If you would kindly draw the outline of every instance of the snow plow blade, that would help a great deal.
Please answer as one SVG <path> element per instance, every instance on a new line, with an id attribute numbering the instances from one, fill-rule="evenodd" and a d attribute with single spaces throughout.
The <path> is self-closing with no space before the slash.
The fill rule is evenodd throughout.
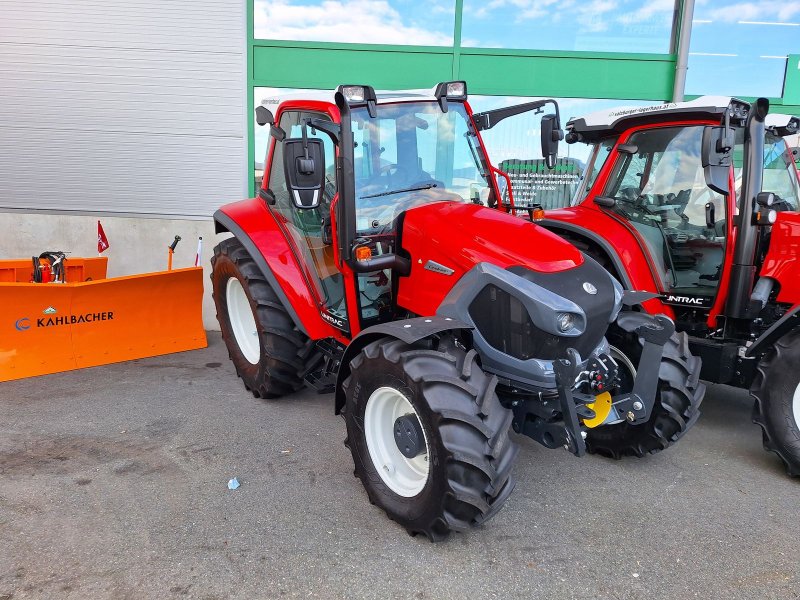
<path id="1" fill-rule="evenodd" d="M 184 269 L 65 284 L 0 283 L 0 381 L 4 381 L 207 347 L 202 321 L 203 270 L 200 266 Z"/>

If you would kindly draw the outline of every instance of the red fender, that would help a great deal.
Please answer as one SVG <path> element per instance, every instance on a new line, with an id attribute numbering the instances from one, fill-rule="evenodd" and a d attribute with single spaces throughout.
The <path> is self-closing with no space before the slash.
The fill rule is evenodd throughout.
<path id="1" fill-rule="evenodd" d="M 795 212 L 779 212 L 775 223 L 772 228 L 771 238 L 768 251 L 759 276 L 773 278 L 781 285 L 777 298 L 778 303 L 797 304 L 800 300 L 800 262 L 797 258 L 800 254 L 800 214 Z"/>
<path id="2" fill-rule="evenodd" d="M 248 199 L 222 206 L 214 215 L 218 233 L 224 231 L 230 232 L 243 244 L 281 300 L 298 328 L 309 337 L 316 340 L 331 337 L 346 341 L 342 333 L 322 319 L 319 302 L 309 284 L 309 275 L 305 271 L 305 266 L 300 264 L 273 214 L 261 199 Z"/>

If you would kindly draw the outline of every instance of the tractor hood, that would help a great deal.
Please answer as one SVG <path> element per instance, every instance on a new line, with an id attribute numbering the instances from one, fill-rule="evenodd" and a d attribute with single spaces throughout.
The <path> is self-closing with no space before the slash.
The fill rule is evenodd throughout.
<path id="1" fill-rule="evenodd" d="M 516 266 L 540 273 L 556 273 L 576 268 L 584 262 L 583 255 L 573 246 L 554 234 L 532 223 L 496 209 L 492 209 L 479 205 L 449 202 L 422 205 L 406 211 L 403 220 L 400 245 L 409 256 L 412 264 L 410 276 L 400 279 L 397 298 L 399 305 L 417 314 L 426 315 L 434 314 L 444 298 L 461 277 L 479 263 L 489 263 L 503 269 Z"/>

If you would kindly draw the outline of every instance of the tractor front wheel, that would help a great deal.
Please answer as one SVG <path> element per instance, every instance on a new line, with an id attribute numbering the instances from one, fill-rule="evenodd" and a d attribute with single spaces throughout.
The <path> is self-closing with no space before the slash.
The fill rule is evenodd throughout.
<path id="1" fill-rule="evenodd" d="M 306 338 L 296 327 L 280 300 L 242 244 L 234 238 L 228 238 L 215 247 L 212 262 L 213 297 L 223 338 L 237 373 L 247 389 L 259 398 L 277 398 L 297 390 L 302 384 L 301 375 L 304 364 L 304 354 L 308 346 Z"/>
<path id="2" fill-rule="evenodd" d="M 619 459 L 625 456 L 642 457 L 665 449 L 679 440 L 696 421 L 700 414 L 699 408 L 705 392 L 705 385 L 699 382 L 700 359 L 691 354 L 688 345 L 688 338 L 685 333 L 674 333 L 664 346 L 655 403 L 648 422 L 635 425 L 625 422 L 590 429 L 586 440 L 588 452 Z M 612 347 L 612 354 L 620 368 L 620 388 L 624 393 L 632 389 L 638 363 L 643 348 L 642 341 L 633 333 L 626 332 L 613 324 L 608 333 L 608 339 Z"/>
<path id="3" fill-rule="evenodd" d="M 794 331 L 781 338 L 760 362 L 757 368 L 757 374 L 751 389 L 751 394 L 755 399 L 753 421 L 762 428 L 764 448 L 777 454 L 783 461 L 790 476 L 800 476 L 800 372 L 797 367 L 800 363 L 800 331 Z"/>
<path id="4" fill-rule="evenodd" d="M 515 486 L 511 471 L 518 449 L 509 436 L 512 413 L 501 405 L 495 392 L 496 378 L 487 376 L 477 364 L 475 350 L 467 352 L 452 337 L 413 346 L 392 338 L 383 338 L 367 345 L 350 363 L 351 374 L 343 383 L 346 399 L 344 411 L 348 437 L 346 443 L 353 455 L 356 476 L 360 478 L 370 500 L 413 535 L 421 532 L 434 542 L 443 539 L 453 530 L 462 531 L 486 521 L 500 509 Z"/>

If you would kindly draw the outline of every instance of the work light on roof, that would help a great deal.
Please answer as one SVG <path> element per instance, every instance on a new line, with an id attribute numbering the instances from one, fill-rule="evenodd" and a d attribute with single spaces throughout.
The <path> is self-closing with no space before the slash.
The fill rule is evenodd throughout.
<path id="1" fill-rule="evenodd" d="M 437 85 L 434 94 L 437 99 L 445 97 L 450 100 L 465 100 L 467 96 L 467 87 L 465 81 L 452 81 L 450 82 L 442 82 Z"/>
<path id="2" fill-rule="evenodd" d="M 371 86 L 361 85 L 340 85 L 337 89 L 337 93 L 346 106 L 362 106 L 366 104 L 370 117 L 375 118 L 376 114 L 376 109 L 377 97 L 374 90 Z M 338 105 L 341 100 L 337 100 Z"/>
<path id="3" fill-rule="evenodd" d="M 363 86 L 342 86 L 341 90 L 343 95 L 345 99 L 348 103 L 359 103 L 364 102 L 366 98 L 365 87 Z"/>
<path id="4" fill-rule="evenodd" d="M 437 85 L 434 94 L 440 105 L 443 112 L 447 112 L 447 100 L 466 100 L 467 94 L 466 81 L 453 81 L 451 82 L 442 82 Z"/>
<path id="5" fill-rule="evenodd" d="M 457 81 L 453 82 L 447 82 L 446 95 L 449 97 L 466 97 L 466 83 L 462 81 Z"/>

